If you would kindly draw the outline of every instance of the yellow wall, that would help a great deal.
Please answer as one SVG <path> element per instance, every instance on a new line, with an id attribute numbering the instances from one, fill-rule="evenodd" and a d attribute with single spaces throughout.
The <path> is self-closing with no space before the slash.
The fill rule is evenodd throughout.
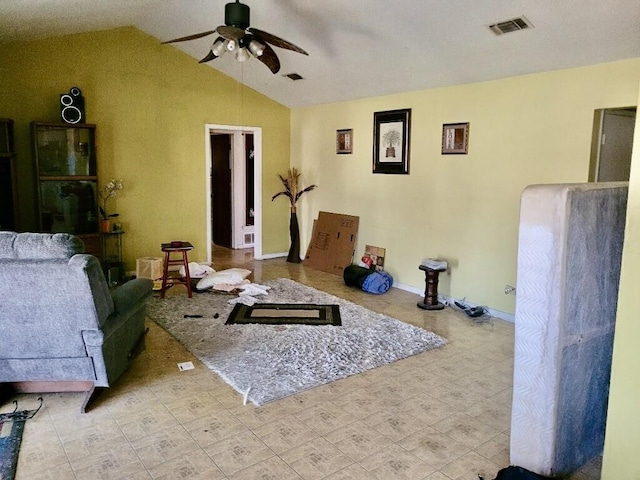
<path id="1" fill-rule="evenodd" d="M 587 181 L 594 109 L 636 105 L 640 63 L 638 59 L 454 87 L 435 89 L 292 110 L 292 132 L 291 163 L 303 172 L 303 184 L 316 183 L 319 188 L 301 200 L 300 211 L 303 246 L 309 241 L 313 219 L 320 210 L 360 216 L 360 228 L 356 253 L 359 257 L 367 244 L 385 247 L 387 251 L 386 267 L 397 282 L 424 291 L 424 273 L 417 268 L 424 257 L 446 258 L 450 266 L 450 275 L 440 275 L 440 292 L 510 313 L 515 309 L 515 297 L 504 295 L 505 284 L 515 285 L 520 193 L 529 184 Z M 410 175 L 372 175 L 373 112 L 412 108 Z M 470 122 L 469 155 L 440 155 L 442 123 Z M 336 129 L 354 128 L 354 154 L 335 155 Z"/>
<path id="2" fill-rule="evenodd" d="M 274 172 L 285 172 L 289 165 L 290 125 L 289 109 L 248 88 L 177 50 L 133 28 L 111 30 L 0 46 L 0 116 L 14 119 L 19 163 L 21 220 L 22 230 L 36 230 L 34 176 L 30 152 L 29 123 L 34 120 L 59 122 L 59 94 L 67 92 L 71 86 L 80 86 L 86 101 L 87 122 L 97 124 L 97 150 L 101 184 L 113 177 L 123 179 L 125 188 L 110 207 L 121 214 L 119 219 L 125 228 L 124 243 L 126 270 L 135 269 L 135 258 L 159 254 L 160 242 L 176 239 L 190 240 L 196 247 L 189 260 L 202 261 L 206 260 L 205 149 L 205 124 L 244 125 L 263 128 L 263 252 L 267 254 L 288 250 L 288 210 L 285 205 L 271 203 L 270 197 L 281 188 Z"/>
<path id="3" fill-rule="evenodd" d="M 638 319 L 640 308 L 640 297 L 638 293 L 638 278 L 640 278 L 640 252 L 638 247 L 640 237 L 640 115 L 636 115 L 636 122 L 627 212 L 627 216 L 618 303 L 611 382 L 602 476 L 603 480 L 640 479 L 640 462 L 637 457 L 640 450 L 640 415 L 638 407 L 640 396 L 640 356 L 639 352 L 640 338 L 640 323 Z"/>

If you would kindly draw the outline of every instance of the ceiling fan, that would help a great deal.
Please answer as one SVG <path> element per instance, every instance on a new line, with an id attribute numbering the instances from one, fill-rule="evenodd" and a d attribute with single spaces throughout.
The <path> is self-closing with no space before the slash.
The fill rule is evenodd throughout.
<path id="1" fill-rule="evenodd" d="M 213 30 L 161 42 L 165 44 L 193 40 L 217 33 L 218 35 L 209 52 L 199 63 L 211 61 L 221 56 L 226 52 L 236 52 L 236 59 L 241 62 L 246 61 L 252 55 L 264 64 L 275 74 L 280 70 L 280 62 L 271 45 L 303 54 L 308 55 L 306 51 L 290 42 L 264 31 L 250 27 L 250 7 L 237 0 L 233 3 L 226 3 L 225 8 L 225 25 L 219 26 Z"/>

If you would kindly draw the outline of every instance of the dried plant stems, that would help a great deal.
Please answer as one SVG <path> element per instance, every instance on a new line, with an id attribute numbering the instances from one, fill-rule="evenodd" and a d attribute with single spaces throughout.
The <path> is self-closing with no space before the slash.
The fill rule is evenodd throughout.
<path id="1" fill-rule="evenodd" d="M 289 197 L 291 212 L 296 213 L 296 204 L 299 198 L 303 194 L 316 188 L 316 185 L 312 185 L 301 190 L 299 190 L 299 180 L 301 173 L 297 168 L 293 167 L 288 169 L 288 172 L 286 178 L 282 175 L 278 174 L 278 177 L 281 181 L 285 189 L 272 197 L 272 201 L 279 196 L 283 195 Z"/>

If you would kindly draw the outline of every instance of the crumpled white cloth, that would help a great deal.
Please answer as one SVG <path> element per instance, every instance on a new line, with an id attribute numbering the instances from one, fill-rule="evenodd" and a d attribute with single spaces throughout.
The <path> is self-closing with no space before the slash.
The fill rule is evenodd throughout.
<path id="1" fill-rule="evenodd" d="M 251 306 L 258 302 L 258 299 L 254 297 L 247 295 L 244 296 L 239 296 L 232 299 L 228 301 L 229 306 L 230 305 L 234 305 L 239 303 L 244 305 Z"/>
<path id="2" fill-rule="evenodd" d="M 268 295 L 268 290 L 272 287 L 253 283 L 249 283 L 249 284 L 238 287 L 242 290 L 238 295 L 242 296 Z"/>
<path id="3" fill-rule="evenodd" d="M 252 306 L 259 301 L 255 296 L 260 295 L 268 295 L 268 291 L 271 287 L 269 286 L 251 283 L 246 284 L 238 287 L 241 291 L 236 298 L 229 300 L 227 304 L 234 305 L 240 303 L 248 306 Z"/>
<path id="4" fill-rule="evenodd" d="M 188 266 L 189 268 L 189 273 L 191 278 L 202 278 L 209 274 L 213 273 L 216 271 L 207 265 L 202 265 L 195 262 L 189 262 Z M 186 271 L 184 266 L 180 266 L 179 272 L 180 276 L 185 277 L 186 275 Z"/>

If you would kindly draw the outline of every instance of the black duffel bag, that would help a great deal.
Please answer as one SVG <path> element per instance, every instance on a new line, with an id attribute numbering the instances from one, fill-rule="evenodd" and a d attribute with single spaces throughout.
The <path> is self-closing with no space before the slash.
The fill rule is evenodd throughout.
<path id="1" fill-rule="evenodd" d="M 344 268 L 343 275 L 344 281 L 347 286 L 357 287 L 361 289 L 366 278 L 374 272 L 373 270 L 363 267 L 356 265 L 351 265 Z"/>
<path id="2" fill-rule="evenodd" d="M 510 466 L 500 470 L 494 480 L 552 480 L 551 478 L 539 475 L 524 468 L 516 466 Z M 483 476 L 478 475 L 480 480 L 485 480 Z"/>

